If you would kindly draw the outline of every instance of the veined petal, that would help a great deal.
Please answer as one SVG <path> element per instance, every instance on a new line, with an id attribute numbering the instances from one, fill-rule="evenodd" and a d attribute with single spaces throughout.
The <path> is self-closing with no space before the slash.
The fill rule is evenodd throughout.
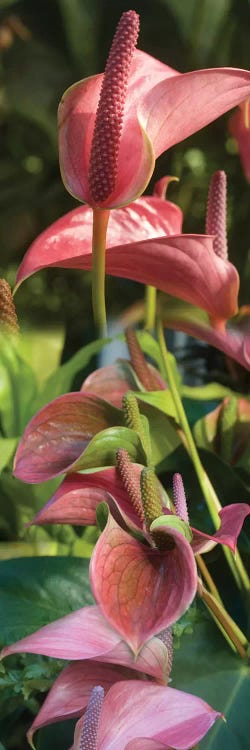
<path id="1" fill-rule="evenodd" d="M 41 654 L 55 658 L 73 660 L 91 659 L 101 662 L 117 664 L 144 672 L 162 681 L 166 679 L 167 669 L 167 647 L 157 638 L 152 638 L 144 647 L 136 660 L 131 650 L 118 633 L 103 616 L 98 606 L 88 606 L 80 609 L 43 627 L 30 635 L 3 649 L 1 654 L 2 658 L 15 653 L 30 653 Z"/>
<path id="2" fill-rule="evenodd" d="M 122 413 L 106 402 L 90 394 L 74 392 L 59 397 L 40 410 L 30 421 L 19 444 L 16 455 L 14 471 L 15 475 L 24 481 L 34 483 L 46 480 L 77 467 L 77 462 L 94 435 L 103 430 L 122 422 Z"/>
<path id="3" fill-rule="evenodd" d="M 212 238 L 196 235 L 162 236 L 164 221 L 160 221 L 161 215 L 156 220 L 156 236 L 152 239 L 137 241 L 143 225 L 139 221 L 136 234 L 131 238 L 131 231 L 136 221 L 147 217 L 143 208 L 137 204 L 112 213 L 108 233 L 108 244 L 106 254 L 106 270 L 108 274 L 128 278 L 157 287 L 163 291 L 200 306 L 208 312 L 214 319 L 225 320 L 235 314 L 238 308 L 237 301 L 239 282 L 237 271 L 233 265 L 214 254 Z M 17 278 L 18 283 L 37 270 L 49 266 L 55 266 L 91 269 L 92 262 L 91 239 L 92 224 L 89 215 L 90 209 L 81 208 L 74 211 L 59 220 L 37 238 L 26 255 L 19 270 Z M 145 210 L 149 217 L 151 212 L 150 231 L 152 231 L 153 217 L 158 217 L 155 207 L 150 201 L 150 210 Z M 119 245 L 122 234 L 126 214 L 131 220 Z M 149 228 L 147 223 L 144 229 L 146 234 Z M 154 198 L 161 205 L 164 201 Z"/>
<path id="4" fill-rule="evenodd" d="M 193 536 L 191 543 L 192 548 L 195 554 L 207 552 L 211 549 L 218 543 L 228 546 L 235 553 L 238 537 L 245 519 L 250 513 L 250 506 L 244 503 L 236 503 L 227 506 L 219 512 L 221 523 L 219 530 L 212 535 L 205 534 L 196 529 L 192 528 Z"/>
<path id="5" fill-rule="evenodd" d="M 176 529 L 167 527 L 163 530 L 173 543 L 172 549 L 161 552 L 138 541 L 121 529 L 110 514 L 107 524 L 96 545 L 91 559 L 90 570 L 91 585 L 95 597 L 103 613 L 108 620 L 122 635 L 135 653 L 139 652 L 143 644 L 151 637 L 175 622 L 186 610 L 195 596 L 197 585 L 197 575 L 194 557 L 190 545 Z"/>
<path id="6" fill-rule="evenodd" d="M 122 482 L 116 467 L 109 467 L 100 471 L 88 473 L 73 473 L 66 476 L 54 495 L 36 515 L 31 524 L 41 525 L 55 523 L 82 525 L 96 525 L 96 508 L 100 502 L 107 502 L 113 515 L 120 523 L 123 518 L 133 527 L 138 528 L 140 523 L 127 492 Z M 137 464 L 131 464 L 131 469 L 138 474 L 138 483 L 142 465 Z"/>
<path id="7" fill-rule="evenodd" d="M 95 660 L 82 660 L 74 662 L 66 667 L 62 671 L 53 684 L 41 708 L 28 731 L 28 741 L 32 740 L 34 733 L 40 728 L 52 723 L 71 718 L 80 717 L 88 703 L 91 691 L 95 686 L 101 684 L 106 694 L 112 685 L 119 681 L 144 678 L 136 669 L 131 669 L 117 665 L 112 665 L 94 661 Z"/>
<path id="8" fill-rule="evenodd" d="M 59 219 L 38 236 L 25 255 L 17 275 L 17 283 L 20 284 L 23 280 L 42 268 L 57 266 L 79 268 L 84 267 L 84 257 L 91 253 L 93 218 L 93 212 L 89 207 L 85 206 L 73 210 Z M 132 205 L 111 212 L 107 233 L 107 247 L 138 242 L 143 239 L 147 239 L 180 233 L 182 226 L 182 212 L 176 205 L 168 201 L 153 196 L 139 199 Z M 89 267 L 91 267 L 91 258 Z"/>
<path id="9" fill-rule="evenodd" d="M 125 750 L 129 742 L 132 750 L 132 743 L 144 738 L 163 744 L 167 748 L 173 747 L 177 750 L 186 750 L 196 744 L 206 733 L 221 714 L 213 709 L 201 699 L 194 696 L 169 687 L 161 687 L 136 681 L 116 683 L 108 692 L 104 700 L 99 730 L 97 750 Z M 141 750 L 142 745 L 134 745 Z M 157 750 L 162 745 L 156 745 Z"/>
<path id="10" fill-rule="evenodd" d="M 211 69 L 199 70 L 175 76 L 159 83 L 155 87 L 150 89 L 138 106 L 138 114 L 143 126 L 152 142 L 156 157 L 172 146 L 196 132 L 249 97 L 250 93 L 250 71 L 233 68 L 215 68 Z"/>

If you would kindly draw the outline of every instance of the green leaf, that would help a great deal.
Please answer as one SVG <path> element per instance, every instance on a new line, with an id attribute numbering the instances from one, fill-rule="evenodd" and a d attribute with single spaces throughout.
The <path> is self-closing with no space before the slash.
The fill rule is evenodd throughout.
<path id="1" fill-rule="evenodd" d="M 93 603 L 93 598 L 90 590 L 88 574 L 88 561 L 81 558 L 49 557 L 38 558 L 34 557 L 0 562 L 0 630 L 2 646 L 24 637 L 42 626 L 79 608 Z"/>
<path id="2" fill-rule="evenodd" d="M 172 515 L 164 515 L 155 519 L 151 525 L 150 531 L 153 531 L 160 527 L 173 528 L 180 532 L 190 543 L 192 539 L 192 533 L 190 528 L 188 524 L 180 518 L 176 516 Z"/>
<path id="3" fill-rule="evenodd" d="M 170 390 L 166 390 L 164 391 L 135 392 L 136 397 L 142 401 L 151 405 L 169 416 L 173 418 L 178 422 L 178 418 L 176 410 Z M 140 411 L 142 410 L 140 407 Z"/>
<path id="4" fill-rule="evenodd" d="M 211 621 L 202 623 L 197 623 L 191 636 L 185 634 L 182 638 L 180 650 L 175 651 L 171 686 L 198 695 L 218 710 L 223 712 L 227 723 L 219 719 L 200 744 L 198 750 L 241 750 L 248 747 L 249 733 L 249 692 L 250 688 L 248 667 L 240 658 L 227 649 L 220 635 Z"/>
<path id="5" fill-rule="evenodd" d="M 121 447 L 127 450 L 133 462 L 146 464 L 147 460 L 139 435 L 131 429 L 124 427 L 111 427 L 98 433 L 90 442 L 82 455 L 74 465 L 73 469 L 79 471 L 82 469 L 95 468 L 102 466 L 111 466 L 116 464 L 116 451 Z"/>
<path id="6" fill-rule="evenodd" d="M 12 457 L 16 447 L 17 443 L 17 439 L 15 438 L 4 438 L 0 437 L 0 472 L 2 471 L 9 462 Z"/>
<path id="7" fill-rule="evenodd" d="M 82 348 L 65 363 L 62 365 L 48 378 L 38 396 L 34 405 L 34 413 L 48 402 L 69 391 L 73 380 L 77 373 L 88 365 L 92 358 L 94 356 L 100 352 L 103 347 L 111 341 L 110 337 L 105 339 L 99 339 L 89 344 Z"/>
<path id="8" fill-rule="evenodd" d="M 65 335 L 63 326 L 55 328 L 41 328 L 31 329 L 22 332 L 19 341 L 19 350 L 23 358 L 32 369 L 36 376 L 38 386 L 41 386 L 44 381 L 49 378 L 52 374 L 59 366 L 64 345 Z"/>
<path id="9" fill-rule="evenodd" d="M 140 412 L 146 416 L 149 424 L 152 455 L 152 465 L 157 466 L 163 462 L 174 450 L 180 446 L 181 441 L 176 428 L 176 425 L 173 419 L 165 414 L 159 409 L 151 404 L 140 400 Z"/>
<path id="10" fill-rule="evenodd" d="M 163 0 L 173 14 L 177 22 L 179 31 L 185 41 L 195 50 L 196 54 L 200 60 L 205 61 L 208 55 L 216 42 L 218 36 L 222 31 L 224 27 L 226 18 L 231 6 L 231 0 L 200 0 L 191 0 L 187 3 L 183 3 L 183 0 Z"/>
<path id="11" fill-rule="evenodd" d="M 218 383 L 214 382 L 201 386 L 192 386 L 182 385 L 181 390 L 182 396 L 188 399 L 192 399 L 206 401 L 214 401 L 221 400 L 225 397 L 235 395 L 231 389 L 225 387 Z M 247 396 L 245 395 L 241 397 L 247 398 Z"/>
<path id="12" fill-rule="evenodd" d="M 32 406 L 37 390 L 37 386 L 35 376 L 31 368 L 21 357 L 18 350 L 18 341 L 8 338 L 4 335 L 0 333 L 0 416 L 3 430 L 6 437 L 16 437 L 22 433 L 32 413 Z"/>
<path id="13" fill-rule="evenodd" d="M 84 4 L 81 0 L 71 0 L 69 5 L 68 0 L 58 0 L 64 24 L 64 31 L 67 38 L 69 49 L 77 64 L 82 75 L 85 68 L 90 71 L 94 69 L 96 64 L 96 57 L 98 54 L 97 44 L 98 38 L 98 8 L 95 0 L 84 0 Z M 82 41 L 84 37 L 84 46 Z"/>

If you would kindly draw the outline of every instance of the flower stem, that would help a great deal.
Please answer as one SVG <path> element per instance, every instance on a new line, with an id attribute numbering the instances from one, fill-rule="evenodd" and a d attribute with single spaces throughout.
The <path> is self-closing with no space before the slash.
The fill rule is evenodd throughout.
<path id="1" fill-rule="evenodd" d="M 202 575 L 206 582 L 211 594 L 222 604 L 222 601 L 218 590 L 208 569 L 204 561 L 203 557 L 199 554 L 197 554 L 196 557 L 196 561 Z"/>
<path id="2" fill-rule="evenodd" d="M 220 524 L 218 514 L 222 507 L 207 474 L 206 473 L 199 457 L 192 434 L 175 380 L 165 340 L 162 322 L 158 320 L 157 327 L 157 331 L 158 341 L 161 353 L 166 376 L 181 426 L 185 436 L 187 448 L 195 469 L 199 483 L 203 493 L 212 520 L 217 530 Z M 223 545 L 223 550 L 233 575 L 237 584 L 240 589 L 249 589 L 249 579 L 243 563 L 237 550 L 234 557 L 231 550 Z"/>
<path id="3" fill-rule="evenodd" d="M 105 301 L 105 262 L 106 240 L 106 235 L 110 211 L 102 209 L 93 209 L 93 226 L 92 249 L 92 303 L 94 319 L 98 335 L 104 338 L 107 334 L 106 310 Z"/>
<path id="4" fill-rule="evenodd" d="M 215 619 L 221 627 L 222 633 L 224 630 L 228 638 L 232 641 L 240 656 L 244 659 L 248 659 L 247 649 L 248 643 L 245 636 L 225 609 L 215 598 L 211 593 L 207 591 L 199 579 L 198 588 L 198 593 Z"/>
<path id="5" fill-rule="evenodd" d="M 146 285 L 145 296 L 145 329 L 151 331 L 155 329 L 156 307 L 156 299 L 157 291 L 156 287 L 148 285 L 147 287 Z"/>

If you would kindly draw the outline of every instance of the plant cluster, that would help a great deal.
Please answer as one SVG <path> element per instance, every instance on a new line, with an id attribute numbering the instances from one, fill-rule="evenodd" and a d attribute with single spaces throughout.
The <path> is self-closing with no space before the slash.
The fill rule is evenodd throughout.
<path id="1" fill-rule="evenodd" d="M 227 572 L 240 600 L 249 588 L 248 575 L 236 542 L 249 512 L 249 400 L 215 385 L 207 389 L 184 388 L 173 357 L 168 351 L 163 328 L 178 329 L 213 345 L 243 368 L 250 369 L 250 339 L 244 328 L 248 310 L 238 308 L 239 276 L 228 258 L 226 230 L 226 174 L 218 169 L 210 182 L 205 235 L 183 234 L 181 210 L 165 198 L 170 176 L 156 182 L 153 196 L 141 197 L 154 172 L 155 160 L 166 150 L 236 106 L 240 106 L 231 124 L 242 145 L 244 161 L 250 90 L 250 72 L 238 69 L 216 68 L 181 74 L 136 48 L 140 20 L 134 10 L 122 14 L 112 44 L 104 74 L 86 78 L 67 89 L 59 106 L 59 153 L 62 178 L 68 191 L 85 204 L 57 220 L 32 243 L 18 270 L 16 287 L 35 272 L 48 267 L 91 269 L 93 314 L 99 338 L 49 375 L 38 388 L 31 369 L 21 355 L 17 319 L 10 289 L 4 280 L 0 280 L 0 314 L 2 326 L 2 368 L 5 398 L 1 409 L 4 482 L 11 493 L 14 481 L 8 465 L 19 440 L 14 461 L 14 477 L 28 484 L 38 484 L 43 495 L 43 482 L 58 482 L 46 503 L 26 518 L 34 545 L 43 541 L 53 545 L 53 526 L 66 558 L 46 558 L 46 577 L 36 560 L 28 588 L 38 612 L 32 630 L 25 620 L 22 633 L 8 627 L 2 656 L 15 659 L 5 682 L 9 695 L 13 686 L 19 708 L 21 692 L 35 713 L 37 706 L 33 689 L 50 690 L 27 732 L 28 742 L 34 747 L 34 732 L 64 719 L 78 719 L 71 740 L 71 750 L 186 750 L 197 747 L 212 726 L 222 725 L 223 712 L 216 704 L 216 650 L 209 697 L 204 701 L 198 684 L 188 692 L 189 672 L 203 665 L 201 647 L 210 650 L 210 620 L 204 616 L 204 609 L 211 615 L 226 642 L 226 669 L 246 669 L 248 643 L 243 627 L 217 587 L 203 556 L 221 544 Z M 73 377 L 108 341 L 105 296 L 105 273 L 142 282 L 146 287 L 144 303 L 126 312 L 126 340 L 130 358 L 96 370 L 86 377 L 79 391 L 69 391 Z M 227 469 L 242 491 L 240 503 L 221 496 L 206 464 L 207 454 L 217 472 Z M 211 525 L 208 531 L 195 527 L 186 497 L 198 486 Z M 182 399 L 191 403 L 218 399 L 219 404 L 200 413 L 192 431 Z M 88 580 L 86 561 L 74 561 L 70 554 L 88 554 L 88 544 L 92 547 Z M 175 673 L 175 650 L 178 641 L 184 644 L 183 675 L 177 684 L 183 656 L 182 648 Z M 44 579 L 55 602 L 46 619 Z M 38 654 L 40 661 L 34 662 L 18 654 Z M 136 331 L 131 323 L 143 321 L 145 329 Z M 24 688 L 20 689 L 20 667 L 24 668 Z M 45 656 L 57 660 L 51 670 Z M 89 537 L 82 533 L 82 527 L 92 527 Z M 172 475 L 166 486 L 163 471 Z M 64 571 L 68 582 L 61 590 Z M 62 607 L 62 591 L 68 593 Z M 61 660 L 68 662 L 60 672 Z"/>

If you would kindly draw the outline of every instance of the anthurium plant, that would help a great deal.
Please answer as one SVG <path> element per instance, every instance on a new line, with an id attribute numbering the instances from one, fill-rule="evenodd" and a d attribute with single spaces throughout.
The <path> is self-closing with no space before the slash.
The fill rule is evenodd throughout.
<path id="1" fill-rule="evenodd" d="M 15 710 L 20 712 L 27 703 L 34 716 L 26 737 L 31 747 L 42 747 L 45 728 L 54 724 L 54 746 L 76 750 L 184 750 L 246 747 L 246 685 L 248 649 L 245 608 L 249 584 L 245 561 L 246 533 L 237 541 L 249 512 L 249 453 L 250 407 L 247 397 L 215 384 L 201 388 L 184 386 L 166 344 L 165 327 L 181 330 L 212 344 L 245 369 L 250 369 L 250 337 L 239 323 L 239 276 L 228 257 L 226 230 L 226 174 L 219 169 L 211 178 L 204 235 L 189 235 L 182 233 L 182 211 L 165 197 L 170 177 L 157 181 L 152 196 L 142 196 L 154 172 L 155 160 L 166 150 L 238 105 L 231 127 L 238 128 L 250 96 L 250 71 L 227 68 L 208 69 L 182 74 L 136 48 L 140 19 L 134 10 L 124 12 L 116 30 L 104 73 L 73 84 L 63 95 L 59 108 L 59 155 L 62 178 L 67 189 L 84 205 L 57 220 L 32 243 L 17 273 L 16 288 L 30 275 L 52 265 L 92 271 L 93 312 L 98 338 L 37 384 L 34 373 L 22 356 L 18 326 L 11 290 L 3 279 L 0 283 L 0 306 L 2 354 L 1 437 L 3 475 L 10 494 L 27 485 L 39 485 L 39 494 L 25 519 L 28 533 L 51 533 L 50 540 L 68 529 L 68 549 L 47 547 L 34 559 L 1 562 L 3 634 L 3 670 L 0 685 L 16 696 Z M 95 370 L 86 376 L 79 390 L 71 391 L 73 379 L 108 342 L 105 297 L 105 273 L 145 283 L 145 302 L 139 317 L 145 328 L 130 327 L 120 336 L 127 342 L 128 357 Z M 60 743 L 58 722 L 66 722 L 71 736 Z M 225 594 L 220 568 L 224 571 L 231 597 Z M 42 706 L 33 691 L 48 692 Z M 90 526 L 92 537 L 88 548 L 84 534 Z M 245 165 L 245 138 L 241 153 Z M 9 468 L 15 452 L 12 477 Z"/>

